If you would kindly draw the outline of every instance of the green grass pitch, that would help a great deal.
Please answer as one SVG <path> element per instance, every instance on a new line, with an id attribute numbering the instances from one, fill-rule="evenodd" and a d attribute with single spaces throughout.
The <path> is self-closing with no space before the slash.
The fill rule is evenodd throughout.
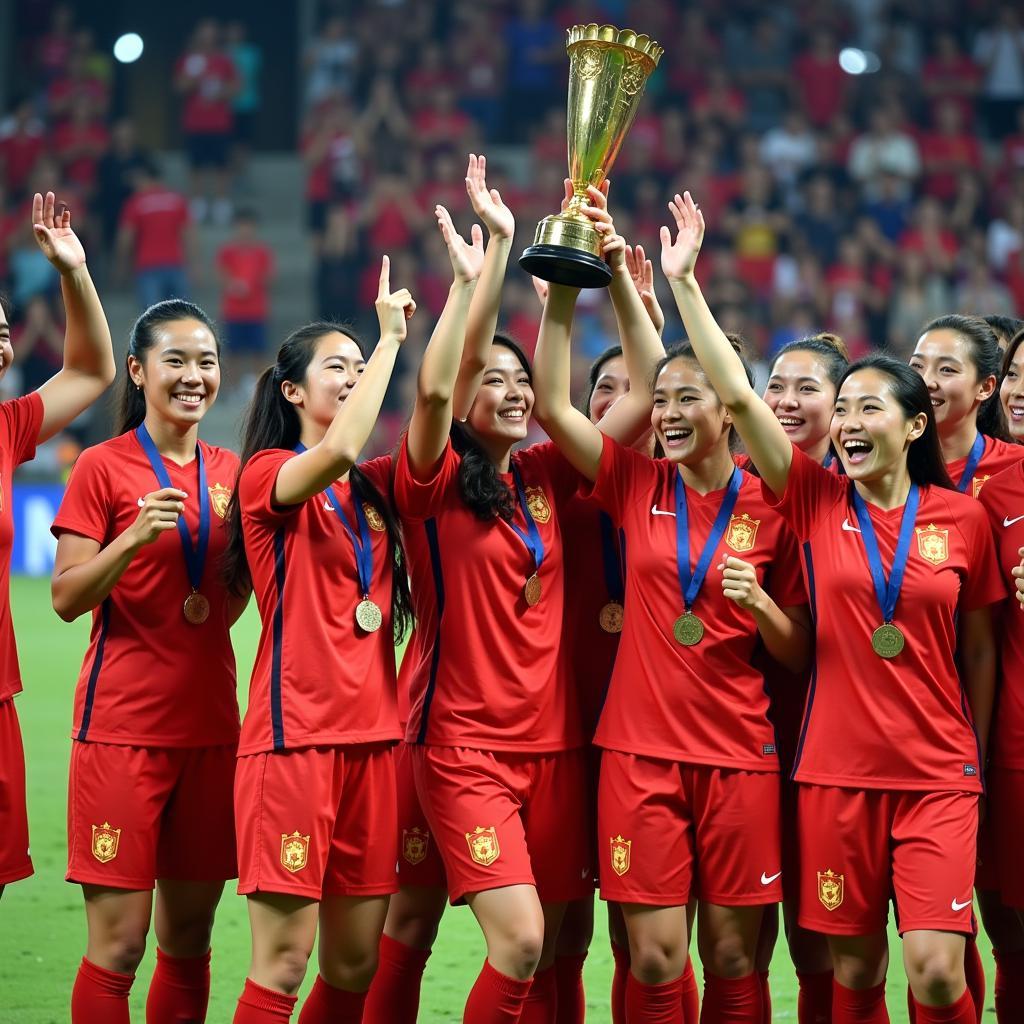
<path id="1" fill-rule="evenodd" d="M 35 877 L 9 886 L 0 903 L 0 1024 L 57 1024 L 67 1021 L 70 991 L 85 944 L 85 922 L 80 890 L 63 880 L 66 858 L 65 807 L 72 697 L 88 634 L 88 619 L 64 625 L 51 610 L 47 580 L 16 578 L 12 582 L 12 603 L 25 688 L 17 705 L 23 729 L 28 767 L 28 795 Z M 420 1019 L 426 1023 L 462 1020 L 462 1004 L 485 954 L 478 928 L 466 907 L 448 910 L 424 980 Z M 228 883 L 216 920 L 209 1020 L 212 1024 L 229 1022 L 247 970 L 250 940 L 244 902 Z M 586 967 L 588 1021 L 603 1024 L 611 1019 L 607 1008 L 611 969 L 602 906 L 597 907 L 598 929 Z M 772 969 L 774 1020 L 796 1021 L 796 981 L 781 941 Z M 243 701 L 258 634 L 258 618 L 251 606 L 233 632 Z M 888 992 L 893 1024 L 906 1023 L 905 984 L 898 943 L 894 940 Z M 153 966 L 153 936 L 132 995 L 133 1020 L 144 1021 L 145 997 Z M 314 956 L 302 994 L 316 977 Z M 991 957 L 985 941 L 984 953 L 991 984 Z M 986 1006 L 991 1014 L 991 993 Z"/>

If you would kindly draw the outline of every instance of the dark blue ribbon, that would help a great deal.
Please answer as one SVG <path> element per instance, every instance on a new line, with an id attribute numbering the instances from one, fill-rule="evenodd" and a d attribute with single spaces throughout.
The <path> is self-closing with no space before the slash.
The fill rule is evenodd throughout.
<path id="1" fill-rule="evenodd" d="M 183 514 L 177 518 L 177 527 L 183 548 L 189 580 L 193 590 L 197 592 L 202 581 L 209 541 L 210 525 L 210 500 L 204 461 L 200 445 L 196 445 L 196 458 L 198 463 L 199 513 L 199 527 L 197 541 L 194 547 L 191 535 Z M 154 441 L 143 422 L 136 430 L 136 436 L 148 459 L 161 488 L 173 488 L 173 484 Z"/>
<path id="2" fill-rule="evenodd" d="M 534 573 L 539 572 L 545 553 L 544 544 L 535 521 L 529 510 L 525 491 L 520 473 L 517 466 L 513 463 L 511 467 L 519 504 L 527 527 L 525 533 L 514 521 L 509 524 L 526 546 L 534 561 Z"/>
<path id="3" fill-rule="evenodd" d="M 916 483 L 912 483 L 902 516 L 897 545 L 890 576 L 886 579 L 875 532 L 866 503 L 854 487 L 853 500 L 863 542 L 867 555 L 877 600 L 885 623 L 890 623 L 893 619 L 906 567 L 920 499 L 920 489 Z"/>
<path id="4" fill-rule="evenodd" d="M 697 598 L 711 563 L 715 550 L 725 533 L 741 487 L 743 476 L 742 472 L 737 466 L 732 473 L 724 498 L 696 566 L 691 575 L 690 564 L 690 546 L 686 489 L 680 473 L 676 472 L 675 491 L 678 572 L 685 610 L 689 611 Z"/>
<path id="5" fill-rule="evenodd" d="M 966 492 L 976 472 L 985 450 L 985 438 L 979 431 L 969 454 L 962 474 L 956 488 L 962 493 Z"/>
<path id="6" fill-rule="evenodd" d="M 599 517 L 602 544 L 603 564 L 606 587 L 609 599 L 620 604 L 624 601 L 624 583 L 621 559 L 619 549 L 616 541 L 615 528 L 609 515 L 601 510 Z"/>

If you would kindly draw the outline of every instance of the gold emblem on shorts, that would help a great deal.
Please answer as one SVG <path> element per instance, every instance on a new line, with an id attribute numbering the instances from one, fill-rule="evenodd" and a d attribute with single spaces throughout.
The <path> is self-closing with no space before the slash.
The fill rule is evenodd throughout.
<path id="1" fill-rule="evenodd" d="M 990 479 L 990 475 L 984 475 L 982 476 L 975 476 L 972 481 L 972 495 L 974 498 L 978 498 L 986 481 Z"/>
<path id="2" fill-rule="evenodd" d="M 386 525 L 384 520 L 377 508 L 369 503 L 363 502 L 363 511 L 367 522 L 370 528 L 377 532 L 385 532 Z"/>
<path id="3" fill-rule="evenodd" d="M 427 856 L 429 844 L 429 830 L 417 827 L 402 830 L 402 851 L 404 859 L 412 866 L 420 864 Z"/>
<path id="4" fill-rule="evenodd" d="M 214 511 L 220 518 L 224 519 L 227 513 L 228 506 L 232 493 L 230 489 L 223 485 L 216 483 L 212 486 L 208 487 L 208 491 L 212 507 Z"/>
<path id="5" fill-rule="evenodd" d="M 476 863 L 487 866 L 495 862 L 500 857 L 500 850 L 495 827 L 484 828 L 478 825 L 473 832 L 465 834 L 469 846 L 471 857 Z"/>
<path id="6" fill-rule="evenodd" d="M 728 529 L 725 540 L 726 544 L 737 552 L 745 552 L 751 550 L 754 546 L 760 521 L 751 518 L 745 512 L 740 515 L 731 515 Z"/>
<path id="7" fill-rule="evenodd" d="M 824 872 L 817 872 L 818 896 L 821 903 L 830 912 L 835 910 L 842 904 L 844 896 L 844 875 L 834 873 L 830 868 Z"/>
<path id="8" fill-rule="evenodd" d="M 282 866 L 291 873 L 296 873 L 304 868 L 307 864 L 310 835 L 302 836 L 297 830 L 290 835 L 281 834 L 281 852 L 280 857 Z"/>
<path id="9" fill-rule="evenodd" d="M 91 848 L 93 856 L 101 863 L 108 863 L 117 857 L 121 832 L 120 828 L 115 829 L 110 826 L 109 822 L 105 821 L 102 826 L 92 825 L 92 839 Z"/>
<path id="10" fill-rule="evenodd" d="M 948 542 L 948 530 L 936 528 L 934 524 L 930 524 L 925 528 L 916 528 L 918 547 L 921 557 L 935 565 L 941 564 L 949 559 Z"/>
<path id="11" fill-rule="evenodd" d="M 536 487 L 526 487 L 527 506 L 532 517 L 537 523 L 543 524 L 548 522 L 551 517 L 551 509 L 543 489 Z"/>
<path id="12" fill-rule="evenodd" d="M 631 846 L 631 840 L 625 840 L 620 834 L 610 840 L 611 864 L 613 869 L 617 875 L 621 876 L 628 872 L 630 866 Z"/>

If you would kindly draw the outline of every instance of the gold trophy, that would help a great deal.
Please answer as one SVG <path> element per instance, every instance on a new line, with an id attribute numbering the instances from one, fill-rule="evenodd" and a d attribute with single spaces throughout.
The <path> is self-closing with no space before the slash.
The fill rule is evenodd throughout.
<path id="1" fill-rule="evenodd" d="M 570 60 L 567 130 L 569 173 L 575 193 L 563 212 L 544 218 L 537 227 L 534 244 L 525 249 L 518 263 L 525 271 L 541 279 L 576 287 L 589 288 L 606 287 L 611 279 L 611 271 L 601 256 L 601 239 L 590 220 L 578 208 L 588 202 L 586 186 L 600 187 L 612 165 L 637 111 L 647 79 L 657 65 L 664 49 L 646 35 L 608 25 L 575 25 L 567 31 L 567 50 Z"/>

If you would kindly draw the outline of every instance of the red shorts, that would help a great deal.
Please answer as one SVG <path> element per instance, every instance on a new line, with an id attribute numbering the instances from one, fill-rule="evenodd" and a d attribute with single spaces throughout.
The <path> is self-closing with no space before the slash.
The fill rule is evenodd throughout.
<path id="1" fill-rule="evenodd" d="M 0 886 L 29 876 L 34 872 L 29 852 L 28 819 L 26 805 L 24 753 L 18 719 L 13 699 L 0 701 Z"/>
<path id="2" fill-rule="evenodd" d="M 601 867 L 601 898 L 616 902 L 654 906 L 683 906 L 693 898 L 721 906 L 747 906 L 779 902 L 782 897 L 780 846 L 779 775 L 688 764 L 605 750 L 602 757 L 599 792 L 599 828 Z"/>
<path id="3" fill-rule="evenodd" d="M 515 884 L 535 885 L 541 902 L 562 902 L 584 897 L 593 891 L 586 795 L 586 751 L 581 749 L 551 753 L 488 752 L 467 748 L 417 746 L 411 749 L 417 789 L 445 866 L 450 899 L 454 904 L 468 894 Z"/>
<path id="4" fill-rule="evenodd" d="M 239 851 L 239 894 L 270 892 L 320 899 L 330 896 L 377 896 L 397 892 L 396 849 L 396 793 L 393 746 L 376 744 L 363 746 L 328 746 L 249 755 L 238 758 L 235 786 L 235 814 Z"/>
<path id="5" fill-rule="evenodd" d="M 1024 771 L 997 767 L 990 769 L 988 777 L 988 807 L 987 820 L 991 823 L 990 832 L 992 840 L 997 885 L 1003 904 L 1024 911 L 1024 872 L 1021 867 L 1021 852 L 1024 848 Z"/>
<path id="6" fill-rule="evenodd" d="M 805 784 L 799 785 L 799 824 L 802 867 L 799 924 L 828 935 L 870 935 L 886 929 L 889 897 L 896 903 L 899 934 L 915 930 L 936 930 L 972 934 L 973 891 L 977 844 L 978 794 L 965 792 L 865 791 Z"/>
<path id="7" fill-rule="evenodd" d="M 416 791 L 411 750 L 407 744 L 400 743 L 395 756 L 398 800 L 398 834 L 399 846 L 398 873 L 400 886 L 446 888 L 446 879 L 444 865 L 436 843 L 432 840 L 427 820 Z"/>
<path id="8" fill-rule="evenodd" d="M 68 881 L 132 890 L 152 889 L 156 879 L 191 881 L 222 881 L 236 876 L 236 854 L 232 812 L 232 786 L 235 767 L 235 745 L 191 748 L 136 747 L 77 741 L 72 744 L 68 808 Z"/>

